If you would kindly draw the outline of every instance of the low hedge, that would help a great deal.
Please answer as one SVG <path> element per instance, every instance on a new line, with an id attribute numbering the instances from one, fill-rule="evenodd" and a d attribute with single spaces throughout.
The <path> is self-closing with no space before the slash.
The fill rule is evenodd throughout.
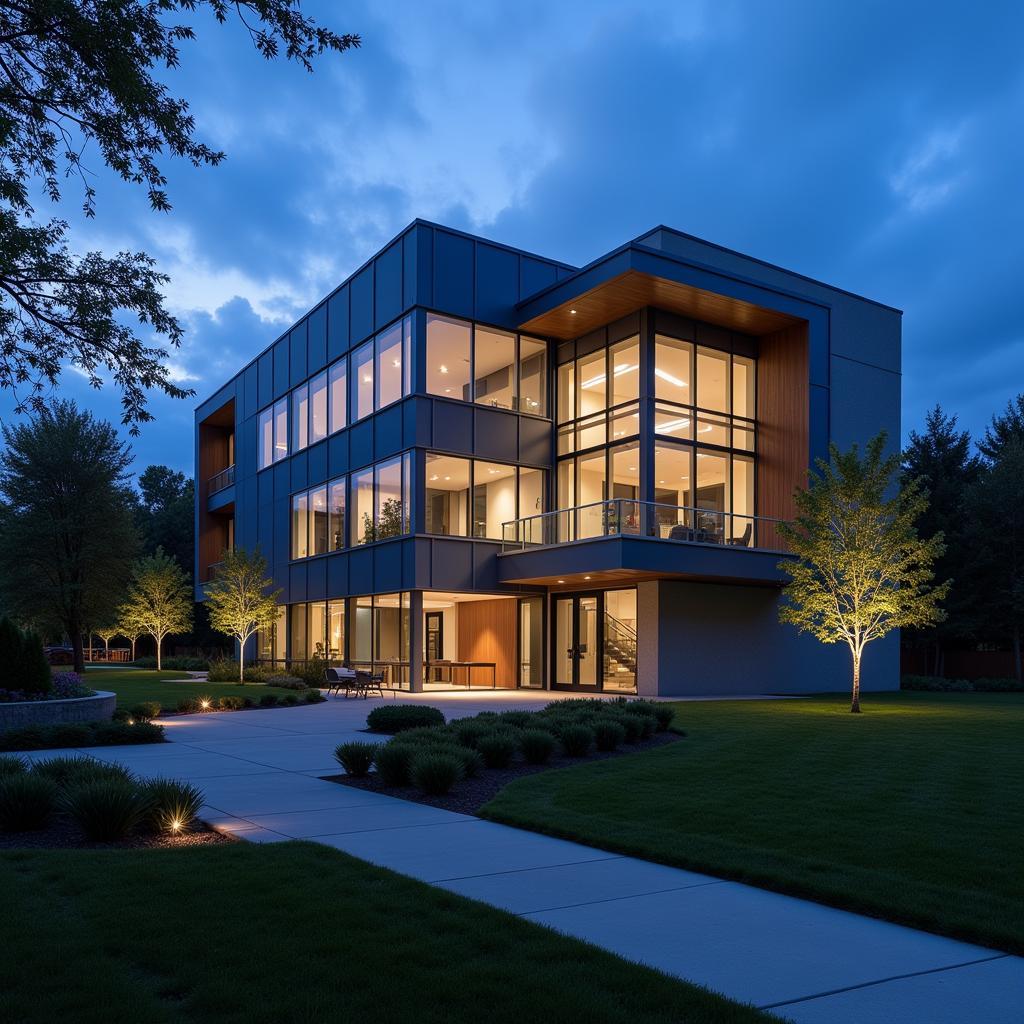
<path id="1" fill-rule="evenodd" d="M 1024 692 L 1024 682 L 1011 678 L 981 678 L 973 680 L 914 675 L 906 675 L 901 678 L 901 690 L 912 691 L 945 692 L 977 692 L 981 693 Z"/>
<path id="2" fill-rule="evenodd" d="M 445 722 L 444 714 L 438 709 L 430 706 L 414 704 L 395 704 L 375 707 L 367 717 L 367 726 L 371 731 L 389 734 L 395 734 L 412 729 L 429 726 L 443 726 Z"/>
<path id="3" fill-rule="evenodd" d="M 181 671 L 207 671 L 209 667 L 209 659 L 197 657 L 181 657 L 173 656 L 162 658 L 161 665 L 162 670 Z M 135 659 L 134 666 L 141 669 L 157 669 L 157 660 L 155 656 L 143 656 Z"/>
<path id="4" fill-rule="evenodd" d="M 0 751 L 23 751 L 67 747 L 84 747 L 155 743 L 164 742 L 164 728 L 156 723 L 138 721 L 130 724 L 126 722 L 101 721 L 70 725 L 32 726 L 9 731 L 0 735 Z"/>

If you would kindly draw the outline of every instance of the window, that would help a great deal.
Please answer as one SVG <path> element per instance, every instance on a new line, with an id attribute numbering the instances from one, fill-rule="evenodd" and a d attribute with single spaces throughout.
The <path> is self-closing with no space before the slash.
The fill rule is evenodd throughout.
<path id="1" fill-rule="evenodd" d="M 427 316 L 426 333 L 426 393 L 462 400 L 470 400 L 470 365 L 471 325 L 465 322 L 431 314 Z"/>
<path id="2" fill-rule="evenodd" d="M 702 347 L 697 348 L 697 406 L 701 408 L 726 413 L 730 412 L 729 399 L 729 375 L 730 357 L 728 353 Z"/>
<path id="3" fill-rule="evenodd" d="M 691 342 L 683 341 L 656 334 L 655 343 L 655 397 L 683 405 L 692 405 L 691 384 L 693 377 L 693 346 Z"/>
<path id="4" fill-rule="evenodd" d="M 345 659 L 345 601 L 331 601 L 328 606 L 328 659 L 332 661 L 340 661 Z"/>
<path id="5" fill-rule="evenodd" d="M 519 502 L 517 518 L 525 518 L 530 516 L 539 515 L 544 512 L 545 502 L 544 488 L 545 482 L 545 474 L 543 470 L 520 467 L 519 472 Z"/>
<path id="6" fill-rule="evenodd" d="M 502 539 L 502 524 L 516 519 L 516 470 L 514 466 L 475 461 L 472 515 L 473 521 L 473 537 Z"/>
<path id="7" fill-rule="evenodd" d="M 258 418 L 259 468 L 263 469 L 288 456 L 288 398 L 283 398 L 260 413 Z"/>
<path id="8" fill-rule="evenodd" d="M 307 643 L 307 649 L 309 657 L 326 658 L 327 602 L 314 602 L 307 605 L 308 638 Z"/>
<path id="9" fill-rule="evenodd" d="M 309 554 L 314 555 L 326 554 L 329 549 L 328 542 L 329 531 L 328 496 L 328 488 L 325 486 L 312 491 L 309 498 L 310 514 L 310 529 Z"/>
<path id="10" fill-rule="evenodd" d="M 268 629 L 258 631 L 257 641 L 258 659 L 268 661 L 284 661 L 286 654 L 287 626 L 287 605 L 278 605 L 275 623 Z"/>
<path id="11" fill-rule="evenodd" d="M 579 382 L 577 392 L 577 415 L 583 417 L 605 409 L 606 404 L 607 382 L 605 363 L 607 355 L 606 348 L 578 359 L 577 378 Z"/>
<path id="12" fill-rule="evenodd" d="M 519 364 L 518 407 L 521 412 L 547 416 L 547 342 L 521 335 L 520 342 Z"/>
<path id="13" fill-rule="evenodd" d="M 291 399 L 292 407 L 291 411 L 292 421 L 292 451 L 298 452 L 308 446 L 309 440 L 309 389 L 307 384 L 292 391 Z"/>
<path id="14" fill-rule="evenodd" d="M 576 418 L 575 403 L 575 362 L 569 362 L 558 366 L 557 379 L 558 422 L 562 423 L 571 421 Z"/>
<path id="15" fill-rule="evenodd" d="M 362 544 L 397 536 L 410 532 L 410 520 L 408 496 L 411 455 L 407 453 L 351 475 L 353 512 L 351 519 L 352 544 Z"/>
<path id="16" fill-rule="evenodd" d="M 344 428 L 347 421 L 346 361 L 342 359 L 331 366 L 329 370 L 330 408 L 330 432 L 333 433 Z"/>
<path id="17" fill-rule="evenodd" d="M 753 359 L 746 357 L 733 355 L 733 391 L 732 398 L 733 402 L 732 411 L 733 415 L 752 419 L 755 418 L 755 365 Z"/>
<path id="18" fill-rule="evenodd" d="M 478 403 L 505 409 L 515 409 L 515 335 L 477 325 L 474 330 L 474 400 Z"/>
<path id="19" fill-rule="evenodd" d="M 362 544 L 374 540 L 373 509 L 373 470 L 371 468 L 352 475 L 352 498 L 354 514 L 351 519 L 352 527 L 352 544 Z"/>
<path id="20" fill-rule="evenodd" d="M 309 551 L 309 497 L 307 492 L 293 496 L 292 502 L 292 534 L 291 559 L 307 558 Z"/>
<path id="21" fill-rule="evenodd" d="M 374 394 L 374 345 L 371 340 L 359 348 L 352 354 L 352 401 L 353 423 L 373 412 Z"/>
<path id="22" fill-rule="evenodd" d="M 519 685 L 523 687 L 538 688 L 543 686 L 543 663 L 544 659 L 543 620 L 544 599 L 539 597 L 520 599 L 519 604 L 519 640 L 520 658 Z"/>
<path id="23" fill-rule="evenodd" d="M 429 453 L 426 457 L 425 512 L 425 528 L 428 533 L 451 536 L 466 536 L 468 532 L 469 493 L 470 489 L 470 460 Z"/>
<path id="24" fill-rule="evenodd" d="M 375 467 L 376 509 L 375 525 L 376 525 L 375 539 L 379 540 L 401 535 L 407 531 L 405 525 L 405 511 L 403 479 L 403 458 L 399 457 L 382 463 Z"/>
<path id="25" fill-rule="evenodd" d="M 345 480 L 343 478 L 330 484 L 329 529 L 329 550 L 341 550 L 345 544 Z"/>
<path id="26" fill-rule="evenodd" d="M 382 671 L 384 675 L 384 687 L 407 688 L 409 684 L 409 634 L 410 606 L 409 593 L 403 592 L 356 598 L 353 604 L 354 618 L 351 629 L 351 661 L 362 667 L 369 666 L 374 671 Z"/>
<path id="27" fill-rule="evenodd" d="M 629 401 L 636 401 L 639 397 L 640 365 L 640 357 L 639 336 L 635 336 L 616 344 L 610 349 L 611 371 L 609 406 L 616 406 Z"/>
<path id="28" fill-rule="evenodd" d="M 311 414 L 310 443 L 314 443 L 326 437 L 328 433 L 328 394 L 327 373 L 325 372 L 314 378 L 310 384 L 310 400 Z"/>
<path id="29" fill-rule="evenodd" d="M 307 636 L 307 609 L 305 604 L 298 604 L 290 606 L 290 658 L 296 660 L 304 660 L 308 657 Z"/>
<path id="30" fill-rule="evenodd" d="M 403 323 L 401 321 L 376 337 L 376 384 L 377 388 L 376 405 L 378 409 L 400 399 L 403 394 L 404 368 L 406 361 L 403 352 Z"/>

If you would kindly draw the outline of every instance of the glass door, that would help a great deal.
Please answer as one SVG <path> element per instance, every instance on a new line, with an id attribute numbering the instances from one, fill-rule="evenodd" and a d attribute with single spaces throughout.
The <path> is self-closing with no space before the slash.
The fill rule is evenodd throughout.
<path id="1" fill-rule="evenodd" d="M 601 623 L 600 610 L 601 596 L 596 594 L 559 597 L 555 599 L 554 618 L 555 623 L 553 660 L 554 666 L 552 681 L 555 687 L 581 689 L 599 689 L 601 674 L 599 655 L 601 648 L 600 633 Z"/>

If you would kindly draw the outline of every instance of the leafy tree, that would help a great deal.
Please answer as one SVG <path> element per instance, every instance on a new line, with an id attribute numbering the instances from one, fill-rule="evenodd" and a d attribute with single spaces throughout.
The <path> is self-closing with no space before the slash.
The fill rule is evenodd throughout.
<path id="1" fill-rule="evenodd" d="M 150 554 L 160 547 L 188 571 L 194 565 L 194 487 L 192 479 L 166 466 L 152 464 L 140 474 L 137 481 L 139 493 L 137 513 L 137 521 L 144 551 Z"/>
<path id="2" fill-rule="evenodd" d="M 993 416 L 990 426 L 986 430 L 984 437 L 978 443 L 978 449 L 989 463 L 995 462 L 1006 447 L 1012 444 L 1024 444 L 1024 394 L 1018 394 L 1014 400 L 1008 402 L 1003 414 Z"/>
<path id="3" fill-rule="evenodd" d="M 193 394 L 172 382 L 161 345 L 179 346 L 183 329 L 165 307 L 162 289 L 167 280 L 147 254 L 138 252 L 72 254 L 68 246 L 68 223 L 60 219 L 37 221 L 32 203 L 34 193 L 60 203 L 63 177 L 79 180 L 86 217 L 96 214 L 96 192 L 89 166 L 92 150 L 122 181 L 144 187 L 154 211 L 171 209 L 159 160 L 167 153 L 199 167 L 219 164 L 225 155 L 195 138 L 195 123 L 186 100 L 173 97 L 164 81 L 179 65 L 179 45 L 196 37 L 192 24 L 174 21 L 206 8 L 220 24 L 237 15 L 259 53 L 269 60 L 281 55 L 312 71 L 313 59 L 326 51 L 343 52 L 360 44 L 359 36 L 335 34 L 299 12 L 298 0 L 102 0 L 32 0 L 28 2 L 0 2 L 0 376 L 0 387 L 14 390 L 19 410 L 43 410 L 46 388 L 55 385 L 66 363 L 79 368 L 98 388 L 106 371 L 122 393 L 123 421 L 136 433 L 138 424 L 152 418 L 146 407 L 146 390 L 155 388 L 175 398 Z"/>
<path id="4" fill-rule="evenodd" d="M 153 637 L 156 645 L 157 669 L 161 668 L 161 654 L 162 642 L 167 635 L 186 632 L 191 628 L 193 596 L 189 580 L 177 562 L 158 548 L 153 555 L 140 559 L 136 564 L 127 599 L 119 614 L 122 620 L 133 621 L 146 633 Z"/>
<path id="5" fill-rule="evenodd" d="M 250 555 L 244 548 L 223 552 L 222 560 L 214 578 L 206 589 L 211 624 L 213 628 L 235 639 L 239 645 L 239 682 L 244 679 L 244 655 L 246 642 L 259 630 L 271 629 L 276 622 L 280 589 L 268 594 L 267 589 L 274 581 L 266 575 L 267 565 L 265 560 L 257 551 Z"/>
<path id="6" fill-rule="evenodd" d="M 967 538 L 968 524 L 966 505 L 968 491 L 977 481 L 984 465 L 972 451 L 970 433 L 957 429 L 957 416 L 945 414 L 939 405 L 926 415 L 924 432 L 912 431 L 902 459 L 902 476 L 906 484 L 919 479 L 927 492 L 928 502 L 917 523 L 918 534 L 927 539 L 942 533 L 946 550 L 935 559 L 936 578 L 951 580 L 951 588 L 945 602 L 946 618 L 922 630 L 908 628 L 904 636 L 908 641 L 928 644 L 934 651 L 934 670 L 937 675 L 943 674 L 944 651 L 946 646 L 971 635 L 978 608 L 973 570 L 974 550 Z"/>
<path id="7" fill-rule="evenodd" d="M 101 639 L 104 643 L 105 647 L 105 658 L 109 663 L 109 646 L 110 640 L 119 635 L 120 631 L 115 627 L 106 627 L 104 628 L 96 629 L 95 632 Z"/>
<path id="8" fill-rule="evenodd" d="M 139 637 L 146 632 L 142 627 L 123 606 L 119 611 L 118 628 L 118 634 L 129 640 L 131 651 L 130 657 L 133 663 L 136 659 L 136 645 Z"/>
<path id="9" fill-rule="evenodd" d="M 779 612 L 780 619 L 826 643 L 846 642 L 851 652 L 853 665 L 851 711 L 860 712 L 861 661 L 867 644 L 903 626 L 925 626 L 943 617 L 939 602 L 948 592 L 949 583 L 933 586 L 933 565 L 944 549 L 941 533 L 925 541 L 918 536 L 915 525 L 928 503 L 918 480 L 908 482 L 891 497 L 885 497 L 899 468 L 899 455 L 882 456 L 887 438 L 883 431 L 866 445 L 863 459 L 856 445 L 846 454 L 830 444 L 830 462 L 818 459 L 808 487 L 795 492 L 797 515 L 794 524 L 781 524 L 780 530 L 797 560 L 785 559 L 778 566 L 790 576 Z"/>
<path id="10" fill-rule="evenodd" d="M 0 453 L 0 585 L 4 606 L 21 619 L 48 625 L 67 634 L 73 646 L 75 671 L 84 671 L 82 635 L 91 622 L 112 620 L 129 577 L 137 545 L 126 473 L 132 457 L 129 447 L 119 440 L 114 427 L 77 408 L 74 403 L 59 401 L 29 420 L 2 430 L 7 449 Z"/>
<path id="11" fill-rule="evenodd" d="M 44 653 L 41 639 L 33 630 L 22 631 L 6 615 L 0 618 L 0 688 L 41 694 L 51 690 L 52 680 L 50 668 Z"/>
<path id="12" fill-rule="evenodd" d="M 984 612 L 984 622 L 979 629 L 1005 642 L 1008 637 L 1013 649 L 1016 679 L 1022 679 L 1021 627 L 1024 620 L 1024 441 L 1010 441 L 999 449 L 994 462 L 969 491 L 967 497 L 968 544 L 974 556 L 974 580 Z"/>

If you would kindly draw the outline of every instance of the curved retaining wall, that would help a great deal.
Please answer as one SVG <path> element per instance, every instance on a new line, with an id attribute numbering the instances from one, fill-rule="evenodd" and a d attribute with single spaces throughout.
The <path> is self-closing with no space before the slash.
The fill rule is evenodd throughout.
<path id="1" fill-rule="evenodd" d="M 98 690 L 94 696 L 55 700 L 0 703 L 0 733 L 19 728 L 35 725 L 45 726 L 106 720 L 111 720 L 116 704 L 116 693 Z"/>

